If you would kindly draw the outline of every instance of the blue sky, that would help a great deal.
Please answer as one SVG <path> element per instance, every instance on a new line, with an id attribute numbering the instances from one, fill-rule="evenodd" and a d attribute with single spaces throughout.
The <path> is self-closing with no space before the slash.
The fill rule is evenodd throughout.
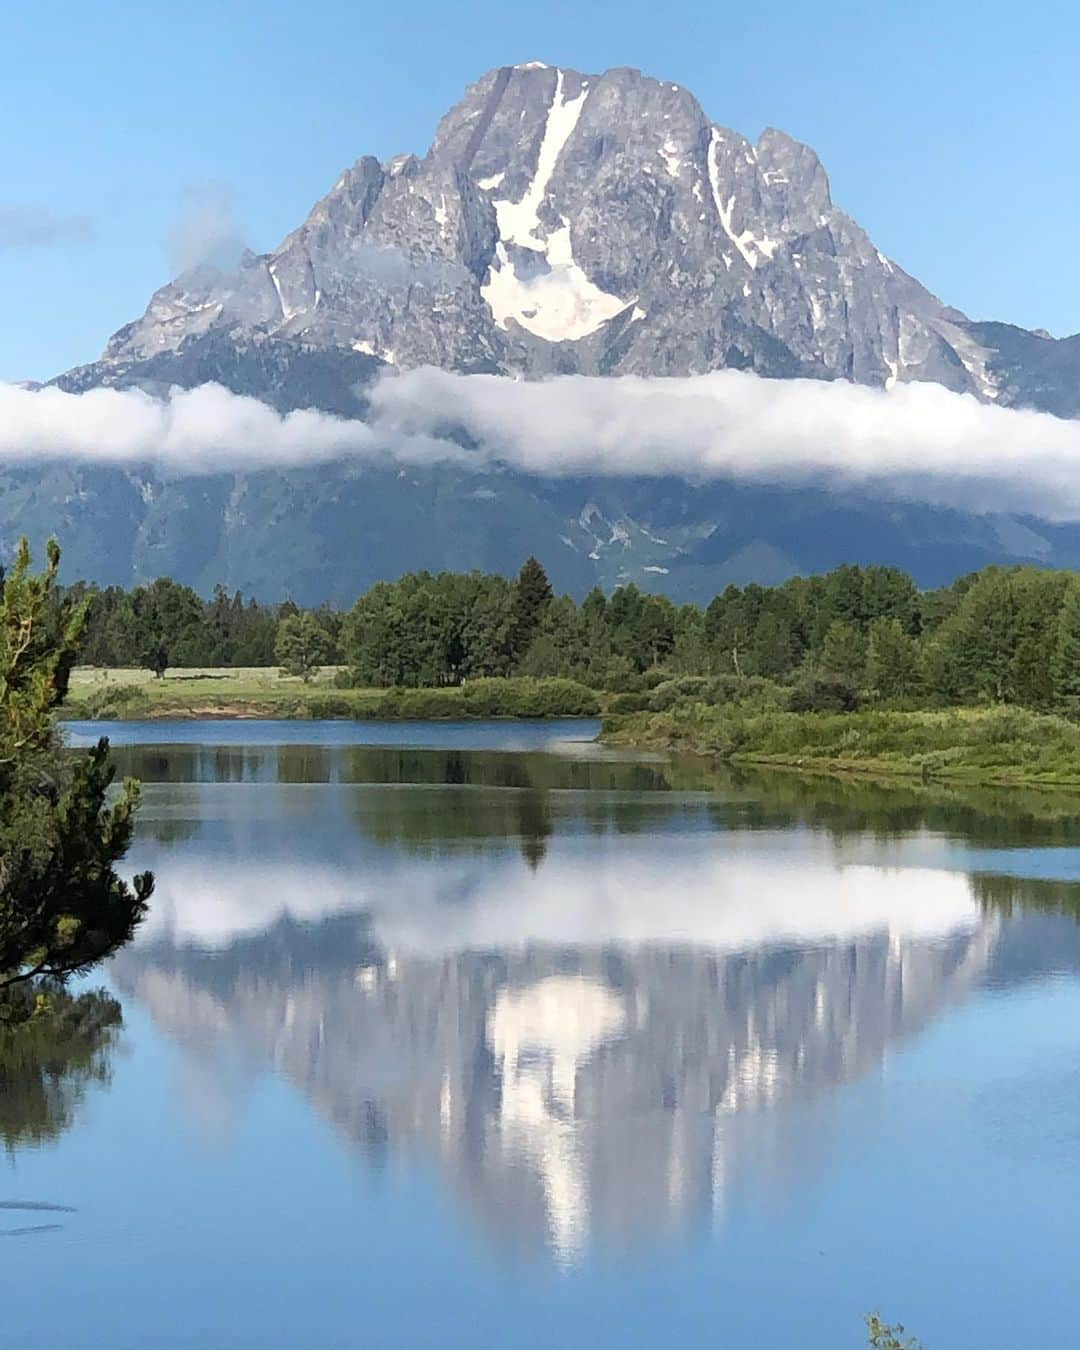
<path id="1" fill-rule="evenodd" d="M 245 241 L 258 251 L 273 247 L 356 156 L 425 150 L 439 117 L 484 70 L 531 58 L 591 71 L 627 64 L 691 88 L 713 120 L 753 136 L 774 124 L 815 146 L 829 171 L 835 199 L 866 227 L 878 245 L 948 301 L 971 313 L 1067 333 L 1080 330 L 1080 270 L 1075 241 L 1080 192 L 1074 147 L 1080 100 L 1075 64 L 1080 19 L 1067 4 L 936 4 L 815 6 L 783 0 L 764 6 L 648 0 L 608 3 L 466 0 L 455 6 L 413 0 L 407 6 L 234 0 L 135 3 L 7 0 L 0 15 L 0 124 L 5 128 L 0 195 L 1 379 L 42 378 L 97 356 L 110 333 L 142 311 L 151 291 L 171 276 L 168 242 L 193 188 L 208 185 L 232 198 Z"/>

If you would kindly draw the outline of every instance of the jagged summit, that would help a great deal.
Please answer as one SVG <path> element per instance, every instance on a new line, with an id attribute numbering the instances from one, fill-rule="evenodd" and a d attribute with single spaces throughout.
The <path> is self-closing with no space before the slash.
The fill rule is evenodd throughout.
<path id="1" fill-rule="evenodd" d="M 852 380 L 873 386 L 928 380 L 1004 405 L 1080 415 L 1080 337 L 1056 340 L 1002 323 L 971 323 L 904 272 L 833 201 L 826 170 L 812 149 L 773 127 L 753 140 L 715 122 L 686 88 L 626 68 L 591 74 L 532 60 L 488 71 L 441 120 L 427 154 L 358 158 L 273 252 L 245 255 L 231 273 L 198 266 L 157 291 L 143 315 L 111 337 L 101 360 L 58 378 L 65 389 L 136 385 L 155 392 L 214 381 L 285 410 L 314 406 L 352 418 L 366 415 L 366 387 L 386 367 L 434 366 L 528 376 L 551 373 L 682 375 L 736 366 L 770 376 Z M 72 575 L 128 583 L 169 573 L 208 592 L 218 581 L 268 599 L 350 602 L 370 582 L 414 568 L 486 568 L 512 574 L 530 552 L 542 557 L 557 587 L 577 593 L 626 581 L 703 602 L 730 582 L 770 581 L 851 561 L 895 563 L 932 585 L 990 562 L 1031 559 L 1058 566 L 1080 565 L 1080 530 L 1025 518 L 993 517 L 797 487 L 610 478 L 536 479 L 504 469 L 398 468 L 344 463 L 193 478 L 77 464 L 33 465 L 0 473 L 0 549 L 23 533 L 61 536 Z"/>
<path id="2" fill-rule="evenodd" d="M 176 354 L 210 334 L 244 346 L 265 342 L 376 358 L 384 363 L 537 374 L 555 370 L 589 373 L 692 374 L 732 365 L 775 376 L 809 375 L 881 385 L 927 379 L 989 399 L 1000 396 L 985 347 L 969 332 L 963 315 L 945 306 L 873 246 L 866 234 L 832 202 L 827 174 L 813 150 L 774 128 L 753 141 L 711 121 L 688 89 L 623 67 L 595 75 L 530 61 L 490 70 L 441 121 L 427 155 L 358 159 L 279 248 L 264 256 L 247 255 L 229 276 L 204 267 L 185 274 L 156 293 L 143 316 L 111 338 L 101 362 L 65 381 L 76 386 L 156 376 L 139 366 Z"/>

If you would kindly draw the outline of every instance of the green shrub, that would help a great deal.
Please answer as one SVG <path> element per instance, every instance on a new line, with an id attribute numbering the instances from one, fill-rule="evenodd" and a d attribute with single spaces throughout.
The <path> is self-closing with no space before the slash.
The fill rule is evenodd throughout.
<path id="1" fill-rule="evenodd" d="M 347 718 L 353 715 L 355 703 L 340 694 L 319 694 L 310 697 L 305 701 L 308 714 L 312 719 L 324 719 Z"/>
<path id="2" fill-rule="evenodd" d="M 643 691 L 618 693 L 608 701 L 608 712 L 619 715 L 648 711 L 654 707 L 653 700 L 655 696 Z"/>
<path id="3" fill-rule="evenodd" d="M 706 700 L 712 682 L 706 676 L 684 676 L 666 680 L 656 686 L 645 705 L 652 711 L 661 712 L 669 710 L 678 702 L 689 700 Z M 628 707 L 625 711 L 638 711 Z"/>
<path id="4" fill-rule="evenodd" d="M 78 706 L 85 716 L 92 719 L 108 720 L 130 715 L 139 705 L 147 703 L 148 699 L 144 691 L 134 684 L 120 684 L 111 686 L 106 684 L 93 692 Z"/>
<path id="5" fill-rule="evenodd" d="M 852 712 L 860 705 L 858 692 L 849 681 L 839 675 L 822 672 L 809 672 L 801 677 L 791 692 L 788 708 L 794 712 Z"/>
<path id="6" fill-rule="evenodd" d="M 477 679 L 460 686 L 434 689 L 396 687 L 388 690 L 372 704 L 367 715 L 389 719 L 441 719 L 523 717 L 531 718 L 593 716 L 600 710 L 595 692 L 571 679 L 519 677 Z"/>
<path id="7" fill-rule="evenodd" d="M 508 679 L 478 679 L 461 686 L 464 706 L 469 716 L 484 717 L 568 717 L 597 715 L 599 704 L 595 692 L 574 680 L 559 678 L 538 678 L 520 677 Z"/>
<path id="8" fill-rule="evenodd" d="M 788 693 L 782 686 L 773 681 L 760 676 L 720 675 L 710 680 L 706 692 L 706 701 L 719 706 L 735 704 L 755 706 L 761 708 L 781 708 L 787 705 Z"/>

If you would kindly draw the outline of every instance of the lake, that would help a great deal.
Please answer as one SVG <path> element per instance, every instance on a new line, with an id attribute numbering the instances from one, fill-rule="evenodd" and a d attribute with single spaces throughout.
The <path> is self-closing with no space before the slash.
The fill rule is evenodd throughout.
<path id="1" fill-rule="evenodd" d="M 602 752 L 592 723 L 412 724 L 192 722 L 70 726 L 77 744 L 106 730 L 122 768 L 146 784 L 130 868 L 158 874 L 152 911 L 136 941 L 95 978 L 121 1000 L 123 1024 L 37 1064 L 0 1065 L 0 1133 L 8 1146 L 0 1175 L 0 1321 L 4 1344 L 49 1347 L 545 1347 L 859 1347 L 864 1312 L 904 1321 L 931 1350 L 1057 1345 L 1080 1309 L 1073 1269 L 1080 1186 L 1080 799 L 1045 794 L 894 789 L 777 775 L 713 777 L 698 764 Z"/>

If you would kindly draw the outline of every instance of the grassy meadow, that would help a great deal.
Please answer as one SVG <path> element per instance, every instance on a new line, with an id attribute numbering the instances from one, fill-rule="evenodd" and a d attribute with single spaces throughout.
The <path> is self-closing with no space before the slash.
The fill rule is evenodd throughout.
<path id="1" fill-rule="evenodd" d="M 984 784 L 1080 787 L 1080 724 L 1066 718 L 1008 706 L 924 710 L 869 710 L 839 713 L 794 712 L 685 701 L 665 711 L 645 711 L 607 717 L 603 737 L 611 744 L 700 755 L 734 765 L 774 766 L 805 771 Z"/>
<path id="2" fill-rule="evenodd" d="M 160 679 L 146 669 L 77 667 L 73 672 L 64 714 L 68 719 L 293 718 L 377 719 L 381 720 L 593 716 L 601 711 L 597 694 L 575 681 L 556 678 L 477 679 L 459 686 L 436 688 L 339 688 L 341 667 L 325 667 L 308 682 L 270 667 L 171 669 Z"/>

